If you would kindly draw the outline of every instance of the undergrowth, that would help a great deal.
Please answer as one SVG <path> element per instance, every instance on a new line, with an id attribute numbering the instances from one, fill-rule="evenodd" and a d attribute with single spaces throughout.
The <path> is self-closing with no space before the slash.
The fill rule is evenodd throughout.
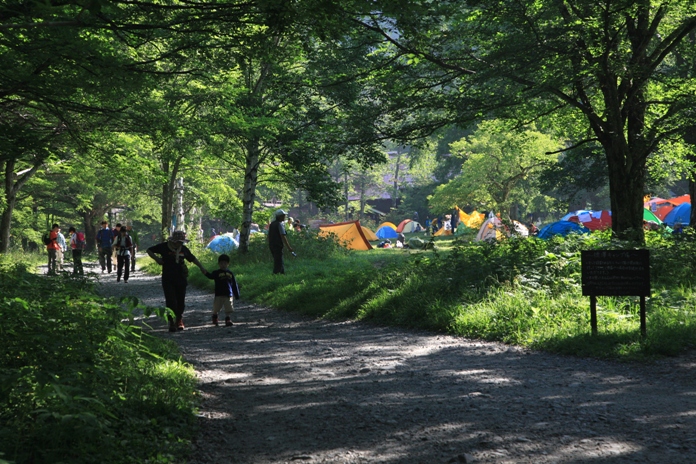
<path id="1" fill-rule="evenodd" d="M 299 258 L 286 258 L 286 275 L 271 275 L 271 257 L 263 237 L 253 241 L 248 255 L 233 253 L 231 266 L 242 288 L 242 298 L 317 317 L 358 319 L 380 324 L 432 330 L 468 337 L 500 341 L 560 353 L 615 359 L 650 359 L 657 356 L 674 355 L 696 344 L 696 294 L 693 289 L 695 272 L 696 241 L 692 235 L 670 237 L 648 232 L 645 245 L 651 252 L 652 297 L 647 301 L 648 337 L 640 337 L 638 297 L 598 297 L 599 335 L 590 336 L 589 297 L 582 296 L 580 250 L 632 248 L 631 244 L 613 241 L 608 232 L 549 240 L 512 239 L 492 244 L 455 240 L 432 251 L 377 249 L 367 252 L 347 251 L 329 240 L 318 241 L 313 237 L 288 236 Z M 212 270 L 215 266 L 216 255 L 201 251 L 200 256 Z M 197 285 L 210 286 L 211 282 L 193 273 Z"/>
<path id="2" fill-rule="evenodd" d="M 175 344 L 147 335 L 140 327 L 122 322 L 128 319 L 133 306 L 122 302 L 106 302 L 95 294 L 91 283 L 84 279 L 61 275 L 49 278 L 33 274 L 23 265 L 4 259 L 0 264 L 0 364 L 0 458 L 18 463 L 154 463 L 179 462 L 186 454 L 194 423 L 193 416 L 196 383 L 193 368 L 180 361 Z"/>

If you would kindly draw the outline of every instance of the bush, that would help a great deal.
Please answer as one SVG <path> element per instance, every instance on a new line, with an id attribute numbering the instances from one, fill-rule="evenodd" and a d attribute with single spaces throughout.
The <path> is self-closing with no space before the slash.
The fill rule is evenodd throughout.
<path id="1" fill-rule="evenodd" d="M 65 276 L 48 278 L 31 274 L 23 266 L 4 263 L 0 268 L 0 313 L 3 323 L 0 327 L 0 423 L 0 450 L 5 453 L 3 458 L 18 462 L 46 463 L 139 462 L 173 462 L 175 454 L 186 453 L 188 439 L 193 423 L 195 379 L 193 370 L 178 358 L 175 346 L 143 333 L 140 327 L 124 324 L 130 312 L 120 304 L 106 302 L 95 294 L 91 283 L 84 279 Z"/>

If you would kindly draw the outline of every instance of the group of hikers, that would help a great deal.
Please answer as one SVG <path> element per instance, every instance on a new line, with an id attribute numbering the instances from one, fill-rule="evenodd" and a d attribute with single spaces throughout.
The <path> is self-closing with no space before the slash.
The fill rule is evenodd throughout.
<path id="1" fill-rule="evenodd" d="M 136 260 L 135 255 L 139 244 L 138 235 L 130 225 L 124 226 L 117 224 L 113 230 L 109 228 L 107 221 L 102 221 L 100 229 L 97 233 L 96 238 L 99 260 L 102 272 L 112 273 L 112 259 L 116 257 L 117 282 L 120 282 L 122 275 L 125 283 L 127 283 L 131 271 L 135 271 Z M 53 224 L 50 232 L 44 236 L 44 241 L 48 254 L 48 274 L 55 274 L 63 269 L 64 255 L 68 248 L 72 251 L 73 275 L 84 275 L 84 270 L 82 260 L 82 253 L 86 246 L 85 236 L 83 232 L 78 232 L 75 227 L 69 227 L 69 243 L 61 232 L 60 224 Z"/>

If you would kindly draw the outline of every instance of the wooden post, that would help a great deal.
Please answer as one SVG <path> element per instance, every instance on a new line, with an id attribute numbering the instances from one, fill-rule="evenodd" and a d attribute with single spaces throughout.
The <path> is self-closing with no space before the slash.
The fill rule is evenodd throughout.
<path id="1" fill-rule="evenodd" d="M 597 314 L 596 305 L 597 301 L 597 297 L 593 295 L 590 298 L 591 325 L 591 332 L 593 336 L 596 336 L 598 332 Z"/>
<path id="2" fill-rule="evenodd" d="M 645 296 L 640 296 L 640 326 L 641 334 L 644 338 L 647 334 L 646 323 L 646 300 Z"/>

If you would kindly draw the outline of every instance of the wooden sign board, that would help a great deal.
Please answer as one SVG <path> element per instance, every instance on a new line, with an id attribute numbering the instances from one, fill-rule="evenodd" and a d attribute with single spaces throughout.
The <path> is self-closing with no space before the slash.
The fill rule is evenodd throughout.
<path id="1" fill-rule="evenodd" d="M 582 295 L 587 296 L 650 296 L 650 275 L 649 250 L 587 250 L 581 251 L 582 283 Z"/>
<path id="2" fill-rule="evenodd" d="M 590 297 L 591 326 L 592 334 L 597 335 L 597 296 L 640 296 L 640 328 L 642 336 L 646 336 L 646 305 L 645 298 L 650 296 L 650 267 L 649 250 L 581 250 L 582 294 Z"/>

